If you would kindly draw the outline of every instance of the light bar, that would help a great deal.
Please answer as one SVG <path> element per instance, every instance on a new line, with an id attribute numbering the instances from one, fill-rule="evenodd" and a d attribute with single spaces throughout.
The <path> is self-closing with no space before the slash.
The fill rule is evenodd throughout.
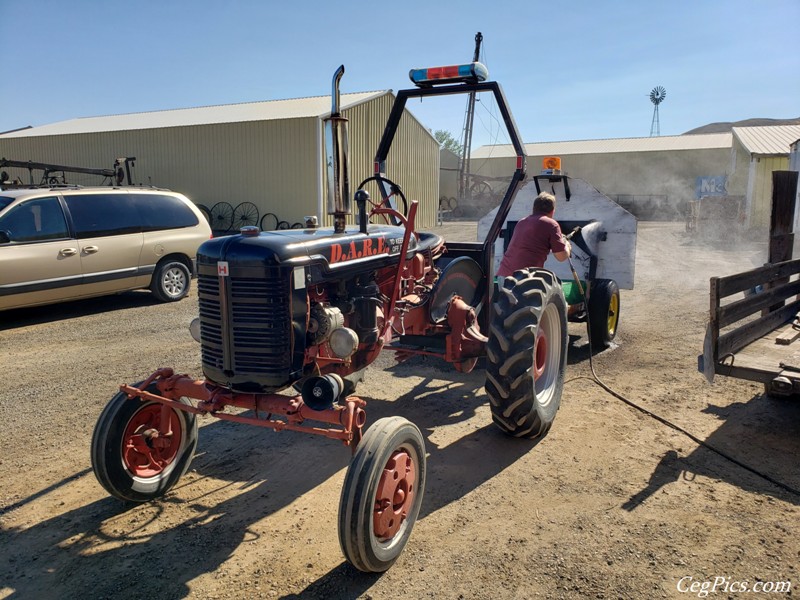
<path id="1" fill-rule="evenodd" d="M 473 62 L 468 64 L 437 67 L 422 69 L 413 69 L 409 72 L 409 76 L 412 82 L 419 87 L 429 87 L 434 85 L 438 85 L 456 83 L 477 83 L 485 81 L 488 77 L 488 70 L 485 65 L 479 62 Z"/>

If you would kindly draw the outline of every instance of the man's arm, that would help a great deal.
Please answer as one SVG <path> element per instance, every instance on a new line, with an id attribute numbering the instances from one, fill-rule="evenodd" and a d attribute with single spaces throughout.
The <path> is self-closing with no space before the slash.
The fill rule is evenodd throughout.
<path id="1" fill-rule="evenodd" d="M 558 261 L 563 262 L 567 260 L 572 254 L 571 249 L 571 244 L 569 240 L 562 236 L 562 240 L 564 243 L 565 249 L 561 251 L 554 251 L 553 255 Z"/>

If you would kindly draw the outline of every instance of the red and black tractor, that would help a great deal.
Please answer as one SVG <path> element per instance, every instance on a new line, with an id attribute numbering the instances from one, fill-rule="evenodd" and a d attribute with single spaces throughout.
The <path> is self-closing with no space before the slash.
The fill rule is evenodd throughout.
<path id="1" fill-rule="evenodd" d="M 191 326 L 201 346 L 202 381 L 163 367 L 137 384 L 123 385 L 101 413 L 93 434 L 91 452 L 94 474 L 109 493 L 126 501 L 145 502 L 167 493 L 188 469 L 198 440 L 197 415 L 338 439 L 354 450 L 341 495 L 338 522 L 340 545 L 347 560 L 363 572 L 383 572 L 395 562 L 406 543 L 419 513 L 426 481 L 426 456 L 423 437 L 415 425 L 400 415 L 382 419 L 366 428 L 366 402 L 353 394 L 366 368 L 383 351 L 394 351 L 399 361 L 421 354 L 438 356 L 462 373 L 472 370 L 479 358 L 486 357 L 486 389 L 494 422 L 508 434 L 526 439 L 546 435 L 560 405 L 567 354 L 567 304 L 558 278 L 545 269 L 521 269 L 495 286 L 493 268 L 494 246 L 519 186 L 526 176 L 525 150 L 499 84 L 490 81 L 482 63 L 411 71 L 416 88 L 399 91 L 376 154 L 374 172 L 353 195 L 359 213 L 355 226 L 345 223 L 351 204 L 347 171 L 347 121 L 340 114 L 338 92 L 343 66 L 334 75 L 331 118 L 326 121 L 326 192 L 334 226 L 261 233 L 254 227 L 244 227 L 240 234 L 208 240 L 197 252 L 199 317 Z M 408 99 L 480 92 L 492 93 L 517 155 L 516 168 L 486 238 L 480 242 L 448 243 L 435 233 L 415 232 L 416 202 L 408 203 L 400 187 L 386 176 L 386 159 Z M 382 197 L 372 200 L 363 186 L 375 181 Z M 225 412 L 228 406 L 250 411 Z"/>

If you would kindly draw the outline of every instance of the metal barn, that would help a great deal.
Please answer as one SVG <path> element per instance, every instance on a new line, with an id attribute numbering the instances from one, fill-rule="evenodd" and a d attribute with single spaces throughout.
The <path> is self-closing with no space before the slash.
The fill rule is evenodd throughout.
<path id="1" fill-rule="evenodd" d="M 681 219 L 687 202 L 695 199 L 698 178 L 725 176 L 731 160 L 731 133 L 710 134 L 534 143 L 525 145 L 528 158 L 528 173 L 532 175 L 540 173 L 543 157 L 558 156 L 562 159 L 562 170 L 573 177 L 582 179 L 638 216 L 653 219 Z M 513 170 L 513 149 L 506 145 L 481 147 L 472 153 L 471 172 L 488 177 L 502 176 Z"/>
<path id="2" fill-rule="evenodd" d="M 732 160 L 735 164 L 734 177 L 744 182 L 747 222 L 750 227 L 765 228 L 769 226 L 772 195 L 772 171 L 788 169 L 791 145 L 800 137 L 800 125 L 777 126 L 734 127 L 732 131 L 734 140 Z"/>
<path id="3" fill-rule="evenodd" d="M 331 97 L 316 97 L 83 118 L 0 134 L 0 157 L 62 165 L 110 168 L 117 157 L 135 157 L 134 182 L 167 188 L 184 193 L 195 202 L 211 208 L 220 201 L 235 207 L 244 202 L 254 203 L 260 214 L 271 213 L 290 223 L 301 222 L 306 215 L 317 215 L 322 223 L 329 223 L 323 201 L 323 120 L 330 115 Z M 387 162 L 387 175 L 402 186 L 407 199 L 421 201 L 416 223 L 422 228 L 435 225 L 439 193 L 439 145 L 433 135 L 407 110 Z M 389 91 L 341 94 L 342 114 L 349 119 L 351 194 L 359 183 L 373 173 L 373 158 L 395 96 Z M 100 184 L 100 180 L 77 176 L 66 176 L 69 183 Z M 11 177 L 28 182 L 28 173 L 24 169 L 6 169 Z M 375 197 L 378 189 L 372 188 L 369 192 Z"/>

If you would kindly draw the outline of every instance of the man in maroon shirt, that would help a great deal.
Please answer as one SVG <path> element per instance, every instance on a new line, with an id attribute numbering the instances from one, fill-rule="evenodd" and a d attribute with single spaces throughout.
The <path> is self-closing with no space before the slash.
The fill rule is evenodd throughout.
<path id="1" fill-rule="evenodd" d="M 543 267 L 548 255 L 552 251 L 557 260 L 564 262 L 571 254 L 571 243 L 563 237 L 559 224 L 553 219 L 556 199 L 553 195 L 546 192 L 541 192 L 534 201 L 532 214 L 518 222 L 514 229 L 512 238 L 500 264 L 497 275 L 503 277 L 511 275 L 515 270 L 531 267 Z"/>

